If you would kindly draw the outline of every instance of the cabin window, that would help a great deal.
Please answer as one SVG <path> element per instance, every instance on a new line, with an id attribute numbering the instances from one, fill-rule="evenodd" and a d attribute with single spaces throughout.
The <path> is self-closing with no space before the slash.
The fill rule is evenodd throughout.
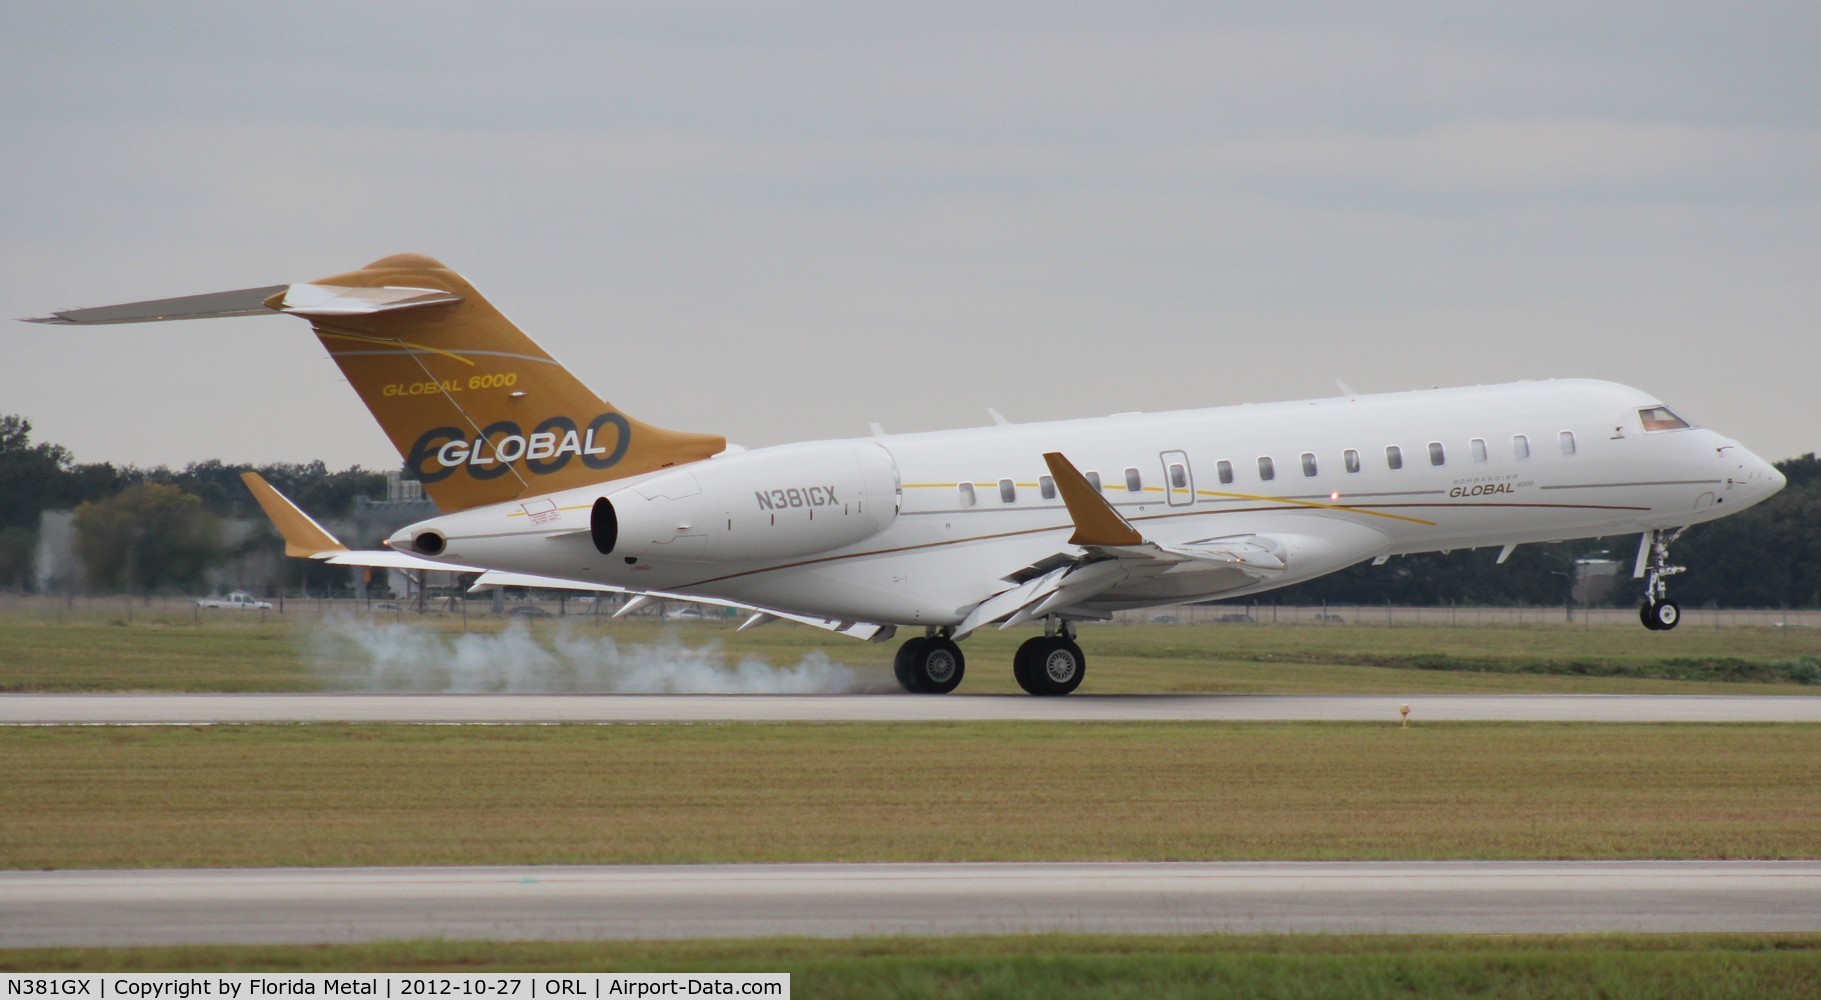
<path id="1" fill-rule="evenodd" d="M 1231 485 L 1234 481 L 1233 468 L 1231 462 L 1227 460 L 1219 460 L 1216 465 L 1218 481 L 1224 485 Z"/>
<path id="2" fill-rule="evenodd" d="M 976 503 L 976 494 L 974 484 L 970 482 L 958 484 L 959 495 L 961 506 L 966 507 L 973 507 Z"/>
<path id="3" fill-rule="evenodd" d="M 1103 490 L 1102 481 L 1100 475 L 1097 471 L 1089 471 L 1083 475 L 1092 489 L 1097 493 Z"/>
<path id="4" fill-rule="evenodd" d="M 1169 465 L 1169 482 L 1172 489 L 1188 489 L 1188 478 L 1186 468 L 1181 464 L 1174 464 Z"/>
<path id="5" fill-rule="evenodd" d="M 1303 473 L 1305 477 L 1314 478 L 1317 474 L 1317 465 L 1316 456 L 1312 453 L 1305 452 L 1300 455 L 1300 462 Z"/>
<path id="6" fill-rule="evenodd" d="M 1127 468 L 1124 473 L 1125 477 L 1125 482 L 1127 491 L 1133 493 L 1141 492 L 1143 488 L 1141 473 L 1135 468 Z"/>
<path id="7" fill-rule="evenodd" d="M 998 483 L 1000 497 L 1002 502 L 1008 504 L 1016 502 L 1016 486 L 1012 479 L 1001 479 Z"/>
<path id="8" fill-rule="evenodd" d="M 1470 447 L 1472 458 L 1475 463 L 1483 463 L 1488 461 L 1488 451 L 1486 441 L 1480 438 L 1475 438 L 1470 440 Z"/>
<path id="9" fill-rule="evenodd" d="M 1273 480 L 1275 475 L 1274 464 L 1272 457 L 1261 457 L 1257 459 L 1259 476 L 1261 480 L 1268 481 Z"/>
<path id="10" fill-rule="evenodd" d="M 1648 432 L 1683 429 L 1687 429 L 1690 425 L 1662 405 L 1638 410 L 1644 430 Z"/>
<path id="11" fill-rule="evenodd" d="M 1048 500 L 1052 500 L 1056 498 L 1056 489 L 1053 477 L 1045 475 L 1040 477 L 1039 482 L 1040 493 L 1043 499 Z"/>
<path id="12" fill-rule="evenodd" d="M 1519 459 L 1528 459 L 1531 454 L 1529 441 L 1527 435 L 1519 434 L 1513 436 L 1512 441 L 1514 455 Z"/>
<path id="13" fill-rule="evenodd" d="M 1574 432 L 1570 431 L 1561 431 L 1558 436 L 1561 452 L 1565 456 L 1572 456 L 1576 454 L 1576 442 Z"/>
<path id="14" fill-rule="evenodd" d="M 1385 452 L 1387 465 L 1390 470 L 1401 470 L 1403 467 L 1403 459 L 1400 446 L 1391 445 L 1386 447 Z"/>
<path id="15" fill-rule="evenodd" d="M 1439 442 L 1429 442 L 1427 448 L 1430 462 L 1432 466 L 1438 467 L 1445 464 L 1445 450 L 1443 444 Z"/>
<path id="16" fill-rule="evenodd" d="M 1360 453 L 1354 449 L 1346 449 L 1344 452 L 1344 465 L 1347 473 L 1353 474 L 1361 472 L 1362 466 Z"/>

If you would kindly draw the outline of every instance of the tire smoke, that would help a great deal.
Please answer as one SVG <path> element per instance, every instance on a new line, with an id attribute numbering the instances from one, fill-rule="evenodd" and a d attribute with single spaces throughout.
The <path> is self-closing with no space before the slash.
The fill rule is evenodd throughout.
<path id="1" fill-rule="evenodd" d="M 581 635 L 564 622 L 543 645 L 521 621 L 511 621 L 501 632 L 446 634 L 421 626 L 374 622 L 351 616 L 327 617 L 309 636 L 310 659 L 331 689 L 385 692 L 628 693 L 834 694 L 876 690 L 853 670 L 814 649 L 793 666 L 775 666 L 758 657 L 744 656 L 732 662 L 719 641 L 691 647 L 674 634 L 666 634 L 655 643 L 621 643 L 608 636 Z"/>

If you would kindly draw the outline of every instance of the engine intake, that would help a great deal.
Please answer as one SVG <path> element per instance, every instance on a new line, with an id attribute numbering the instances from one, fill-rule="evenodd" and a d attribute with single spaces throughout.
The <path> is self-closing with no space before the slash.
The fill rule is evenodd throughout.
<path id="1" fill-rule="evenodd" d="M 446 539 L 439 531 L 427 530 L 417 533 L 412 539 L 412 548 L 420 554 L 433 557 L 442 554 L 446 548 Z"/>

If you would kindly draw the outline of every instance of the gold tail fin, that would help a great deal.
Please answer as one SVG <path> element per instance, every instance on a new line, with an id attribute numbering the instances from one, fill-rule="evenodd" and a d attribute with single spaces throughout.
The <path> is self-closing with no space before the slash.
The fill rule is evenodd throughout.
<path id="1" fill-rule="evenodd" d="M 429 256 L 402 253 L 314 283 L 269 286 L 63 311 L 29 321 L 59 325 L 99 325 L 287 313 L 309 318 L 318 336 L 437 506 L 447 512 L 634 475 L 710 457 L 726 448 L 722 437 L 663 430 L 631 419 L 595 395 L 498 312 L 460 276 Z"/>
<path id="2" fill-rule="evenodd" d="M 593 393 L 508 320 L 460 276 L 429 256 L 402 254 L 384 258 L 359 270 L 292 287 L 267 299 L 266 307 L 303 315 L 438 507 L 447 512 L 633 475 L 709 457 L 726 447 L 722 437 L 663 430 L 627 417 Z"/>

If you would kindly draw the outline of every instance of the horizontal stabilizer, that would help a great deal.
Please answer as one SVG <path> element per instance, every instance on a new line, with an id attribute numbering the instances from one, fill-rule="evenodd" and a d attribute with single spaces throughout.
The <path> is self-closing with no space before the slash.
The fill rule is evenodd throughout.
<path id="1" fill-rule="evenodd" d="M 274 311 L 265 304 L 273 296 L 287 291 L 288 285 L 268 286 L 87 308 L 58 311 L 47 317 L 31 318 L 27 322 L 63 325 L 100 325 L 260 315 L 269 315 Z"/>
<path id="2" fill-rule="evenodd" d="M 311 317 L 361 316 L 429 306 L 459 303 L 463 297 L 441 289 L 391 286 L 357 287 L 300 283 L 244 289 L 56 312 L 51 316 L 30 319 L 26 321 L 60 325 L 101 325 L 276 314 L 283 313 Z"/>

